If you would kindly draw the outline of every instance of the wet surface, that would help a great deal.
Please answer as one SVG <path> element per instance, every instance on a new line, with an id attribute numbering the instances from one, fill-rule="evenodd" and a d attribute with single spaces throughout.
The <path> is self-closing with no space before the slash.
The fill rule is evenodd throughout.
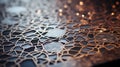
<path id="1" fill-rule="evenodd" d="M 35 0 L 37 1 L 31 0 L 11 0 L 13 1 L 5 0 L 1 0 L 0 3 L 0 67 L 90 67 L 94 65 L 110 61 L 117 59 L 119 59 L 120 55 L 119 50 L 120 52 L 120 14 L 119 10 L 120 8 L 120 4 L 119 0 L 110 0 L 107 2 L 103 0 L 63 0 Z"/>

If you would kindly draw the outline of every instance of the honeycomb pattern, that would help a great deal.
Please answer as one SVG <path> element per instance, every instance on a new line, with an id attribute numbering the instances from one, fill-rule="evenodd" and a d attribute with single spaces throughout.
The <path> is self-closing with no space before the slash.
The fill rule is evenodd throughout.
<path id="1" fill-rule="evenodd" d="M 120 2 L 116 0 L 116 1 L 112 2 L 110 1 L 110 4 L 104 5 L 106 4 L 102 2 L 103 0 L 98 4 L 100 5 L 95 6 L 97 1 L 93 0 L 84 0 L 86 1 L 80 0 L 35 0 L 37 1 L 31 0 L 10 0 L 12 1 L 6 0 L 1 0 L 0 8 L 2 6 L 0 13 L 2 19 L 0 19 L 0 67 L 62 67 L 74 67 L 83 66 L 88 67 L 96 63 L 96 60 L 99 64 L 100 57 L 97 55 L 103 55 L 102 57 L 107 55 L 110 51 L 113 55 L 115 53 L 111 51 L 113 51 L 120 48 L 120 11 L 119 13 L 120 6 L 118 6 Z M 114 59 L 112 56 L 107 60 L 112 60 Z M 117 54 L 120 56 L 118 52 Z M 90 61 L 94 59 L 94 61 Z M 107 9 L 110 8 L 112 9 Z M 103 62 L 106 60 L 102 61 Z"/>

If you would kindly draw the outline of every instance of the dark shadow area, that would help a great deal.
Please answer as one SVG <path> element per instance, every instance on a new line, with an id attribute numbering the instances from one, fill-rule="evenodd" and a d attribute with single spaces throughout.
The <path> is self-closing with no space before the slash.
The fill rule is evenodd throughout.
<path id="1" fill-rule="evenodd" d="M 116 59 L 118 60 L 115 60 L 108 62 L 100 64 L 93 66 L 94 67 L 120 67 L 120 59 Z"/>

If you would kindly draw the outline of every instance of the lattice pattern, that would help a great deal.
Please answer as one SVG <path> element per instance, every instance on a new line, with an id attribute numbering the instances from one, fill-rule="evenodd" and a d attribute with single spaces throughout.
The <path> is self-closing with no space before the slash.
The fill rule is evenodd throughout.
<path id="1" fill-rule="evenodd" d="M 31 0 L 22 0 L 10 1 L 4 0 L 6 1 L 0 2 L 5 4 L 5 12 L 4 9 L 0 12 L 2 13 L 1 19 L 2 17 L 5 18 L 1 20 L 0 25 L 0 66 L 3 67 L 33 67 L 37 67 L 41 66 L 43 67 L 50 66 L 48 67 L 55 66 L 61 66 L 67 67 L 65 66 L 71 67 L 75 67 L 77 63 L 75 62 L 81 62 L 77 60 L 74 61 L 74 59 L 79 58 L 83 59 L 82 58 L 86 56 L 102 55 L 104 52 L 116 49 L 120 47 L 120 16 L 119 12 L 115 11 L 114 7 L 110 10 L 114 11 L 107 14 L 105 13 L 109 12 L 105 10 L 104 8 L 102 13 L 101 10 L 97 10 L 95 6 L 94 8 L 92 4 L 89 0 L 77 2 L 80 0 L 75 1 L 69 0 L 62 1 L 52 0 L 35 0 L 37 1 Z M 115 5 L 118 10 L 120 6 L 117 6 L 119 2 L 115 2 L 117 3 Z M 90 6 L 86 6 L 89 2 Z M 101 8 L 105 7 L 106 6 L 101 7 L 102 6 L 98 6 Z M 55 5 L 58 4 L 57 6 Z"/>

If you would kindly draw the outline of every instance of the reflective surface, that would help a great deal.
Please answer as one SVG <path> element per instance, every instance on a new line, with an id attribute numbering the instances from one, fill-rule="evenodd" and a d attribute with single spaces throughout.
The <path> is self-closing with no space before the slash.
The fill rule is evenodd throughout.
<path id="1" fill-rule="evenodd" d="M 119 59 L 120 55 L 119 51 L 120 49 L 120 12 L 118 11 L 120 8 L 119 0 L 108 0 L 110 1 L 106 2 L 103 0 L 50 0 L 35 0 L 37 1 L 31 0 L 10 0 L 12 1 L 6 0 L 1 0 L 0 3 L 0 67 L 90 67 L 97 64 L 107 62 L 115 59 Z"/>

